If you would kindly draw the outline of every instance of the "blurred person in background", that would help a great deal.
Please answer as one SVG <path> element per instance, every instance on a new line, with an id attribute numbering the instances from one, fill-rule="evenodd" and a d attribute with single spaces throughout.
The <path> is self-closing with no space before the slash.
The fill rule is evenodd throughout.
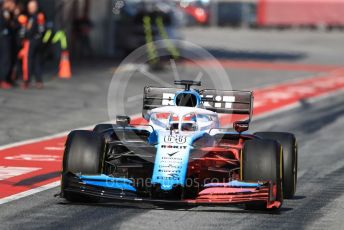
<path id="1" fill-rule="evenodd" d="M 39 11 L 39 5 L 37 0 L 30 0 L 27 5 L 28 21 L 25 37 L 29 41 L 28 60 L 28 71 L 29 77 L 27 81 L 23 83 L 22 88 L 28 88 L 33 76 L 35 77 L 36 88 L 43 89 L 42 68 L 42 38 L 45 31 L 45 17 L 43 13 Z"/>
<path id="2" fill-rule="evenodd" d="M 15 85 L 21 74 L 21 62 L 20 58 L 18 58 L 19 53 L 22 47 L 22 43 L 25 33 L 25 29 L 23 29 L 21 23 L 20 25 L 19 18 L 24 15 L 23 14 L 25 8 L 23 4 L 18 2 L 14 11 L 14 17 L 16 25 L 15 30 L 12 39 L 13 52 L 14 54 L 12 58 L 13 63 L 11 64 L 13 65 L 11 75 L 11 80 L 14 85 Z"/>
<path id="3" fill-rule="evenodd" d="M 13 40 L 15 36 L 17 23 L 16 22 L 14 15 L 16 4 L 14 0 L 4 0 L 1 6 L 0 15 L 0 88 L 4 89 L 8 89 L 12 88 L 11 81 L 11 77 L 12 69 L 16 60 L 14 48 L 13 44 Z"/>
<path id="4" fill-rule="evenodd" d="M 20 25 L 18 21 L 18 17 L 19 17 L 22 11 L 19 6 L 16 2 L 15 0 L 8 0 L 8 10 L 10 11 L 11 15 L 11 20 L 10 25 L 11 25 L 10 29 L 11 45 L 11 51 L 10 70 L 7 76 L 7 82 L 9 82 L 13 85 L 15 85 L 16 79 L 16 70 L 18 57 L 18 53 L 20 49 L 20 45 L 18 41 L 18 35 L 20 27 Z"/>

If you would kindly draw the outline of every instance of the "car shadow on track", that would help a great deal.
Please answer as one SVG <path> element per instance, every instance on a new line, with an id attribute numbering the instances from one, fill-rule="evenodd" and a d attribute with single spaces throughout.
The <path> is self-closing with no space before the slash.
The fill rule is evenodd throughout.
<path id="1" fill-rule="evenodd" d="M 232 60 L 243 60 L 268 61 L 278 61 L 276 60 L 282 61 L 280 60 L 287 61 L 293 61 L 300 60 L 304 59 L 307 55 L 304 53 L 296 52 L 298 53 L 284 52 L 265 52 L 242 50 L 236 50 L 220 49 L 216 49 L 208 47 L 205 48 L 215 57 L 219 59 Z"/>
<path id="2" fill-rule="evenodd" d="M 302 200 L 308 197 L 304 196 L 295 196 L 290 200 Z"/>
<path id="3" fill-rule="evenodd" d="M 32 186 L 41 182 L 48 180 L 56 178 L 57 180 L 61 173 L 60 171 L 53 171 L 55 172 L 51 172 L 28 178 L 18 182 L 19 183 L 14 184 L 14 186 Z"/>

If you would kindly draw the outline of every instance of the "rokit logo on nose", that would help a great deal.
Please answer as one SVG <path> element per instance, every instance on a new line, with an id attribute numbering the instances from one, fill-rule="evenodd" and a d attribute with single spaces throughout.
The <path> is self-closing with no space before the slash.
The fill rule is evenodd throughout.
<path id="1" fill-rule="evenodd" d="M 168 149 L 187 149 L 187 146 L 183 146 L 173 145 L 161 145 L 161 148 Z"/>

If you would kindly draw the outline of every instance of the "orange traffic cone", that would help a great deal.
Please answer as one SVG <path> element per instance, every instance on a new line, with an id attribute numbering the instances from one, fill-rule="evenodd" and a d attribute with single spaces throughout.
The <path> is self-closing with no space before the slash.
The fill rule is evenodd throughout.
<path id="1" fill-rule="evenodd" d="M 70 79 L 72 74 L 71 71 L 71 67 L 69 57 L 69 52 L 67 51 L 62 51 L 61 56 L 61 58 L 59 68 L 59 77 L 62 79 Z"/>
<path id="2" fill-rule="evenodd" d="M 18 59 L 21 59 L 22 61 L 22 67 L 23 77 L 23 81 L 26 82 L 29 80 L 28 65 L 28 55 L 30 44 L 29 40 L 25 39 L 23 42 L 23 48 L 19 51 L 18 55 Z"/>

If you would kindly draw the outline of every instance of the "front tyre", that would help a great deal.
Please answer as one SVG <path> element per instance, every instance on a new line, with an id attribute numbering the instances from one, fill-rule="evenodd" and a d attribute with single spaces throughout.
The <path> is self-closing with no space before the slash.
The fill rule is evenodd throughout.
<path id="1" fill-rule="evenodd" d="M 282 178 L 283 166 L 282 159 L 283 161 L 283 156 L 280 145 L 278 142 L 271 140 L 261 140 L 258 139 L 254 140 L 249 140 L 245 142 L 242 152 L 241 157 L 241 179 L 245 181 L 272 181 L 273 184 L 276 185 L 276 200 L 282 204 L 283 202 Z M 266 209 L 266 202 L 254 202 L 245 204 L 247 209 Z"/>
<path id="2" fill-rule="evenodd" d="M 83 197 L 64 190 L 68 187 L 69 182 L 68 173 L 78 174 L 76 173 L 85 174 L 101 174 L 104 161 L 104 141 L 103 136 L 95 132 L 83 130 L 79 130 L 77 131 L 73 131 L 69 134 L 67 138 L 63 161 L 63 167 L 61 187 L 63 196 L 69 201 L 86 201 Z"/>
<path id="3" fill-rule="evenodd" d="M 297 177 L 297 167 L 298 151 L 297 146 L 296 139 L 294 135 L 290 133 L 280 132 L 258 132 L 254 134 L 264 139 L 270 139 L 278 141 L 282 145 L 283 149 L 283 164 L 284 169 L 283 176 L 283 193 L 285 199 L 290 199 L 294 196 L 296 191 Z"/>

